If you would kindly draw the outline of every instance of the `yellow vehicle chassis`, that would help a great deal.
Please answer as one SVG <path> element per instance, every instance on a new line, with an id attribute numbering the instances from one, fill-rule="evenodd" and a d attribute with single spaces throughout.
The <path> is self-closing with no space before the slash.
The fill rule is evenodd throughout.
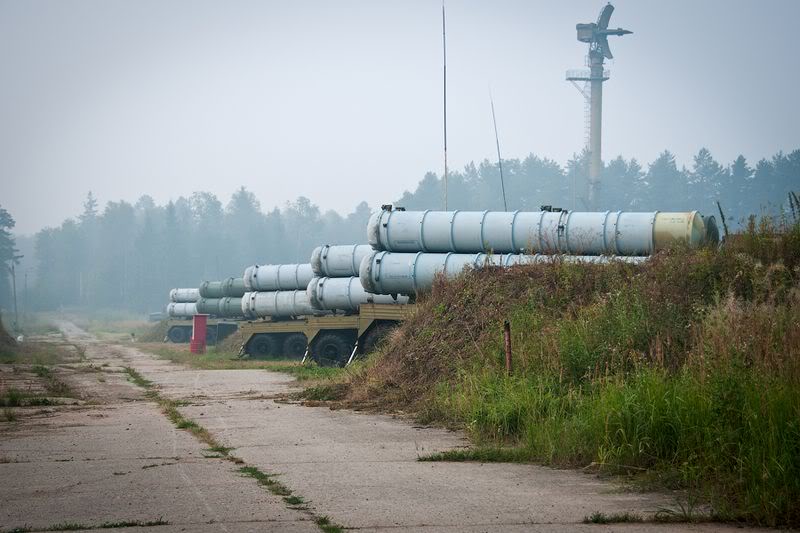
<path id="1" fill-rule="evenodd" d="M 393 324 L 401 322 L 410 316 L 415 310 L 415 304 L 361 304 L 358 314 L 346 315 L 310 316 L 284 320 L 266 320 L 244 322 L 240 324 L 239 329 L 243 341 L 240 353 L 244 355 L 250 341 L 257 335 L 286 334 L 302 333 L 306 337 L 308 346 L 303 361 L 308 357 L 319 334 L 325 332 L 348 332 L 354 335 L 356 340 L 347 363 L 351 362 L 359 346 L 359 342 L 375 323 L 386 323 Z"/>

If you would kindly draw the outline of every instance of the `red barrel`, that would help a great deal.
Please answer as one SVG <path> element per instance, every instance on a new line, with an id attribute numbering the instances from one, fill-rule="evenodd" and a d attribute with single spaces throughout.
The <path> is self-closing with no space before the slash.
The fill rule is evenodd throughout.
<path id="1" fill-rule="evenodd" d="M 205 353 L 206 348 L 207 321 L 209 314 L 195 314 L 193 317 L 193 330 L 190 342 L 190 349 L 191 353 L 200 354 Z"/>

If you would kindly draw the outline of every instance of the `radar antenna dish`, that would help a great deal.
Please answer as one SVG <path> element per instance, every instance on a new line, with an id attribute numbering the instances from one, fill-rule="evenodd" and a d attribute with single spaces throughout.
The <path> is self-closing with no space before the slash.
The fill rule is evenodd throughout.
<path id="1" fill-rule="evenodd" d="M 599 178 L 602 170 L 601 147 L 602 84 L 609 78 L 609 73 L 604 68 L 604 59 L 613 59 L 608 40 L 609 35 L 620 36 L 633 33 L 621 28 L 612 29 L 608 28 L 615 7 L 609 3 L 602 8 L 596 23 L 581 23 L 576 25 L 578 41 L 589 44 L 589 72 L 568 71 L 566 79 L 577 86 L 586 99 L 589 130 L 588 150 L 590 158 L 589 178 L 588 205 L 590 209 L 595 209 L 596 198 L 599 185 Z M 585 82 L 583 89 L 576 82 Z"/>

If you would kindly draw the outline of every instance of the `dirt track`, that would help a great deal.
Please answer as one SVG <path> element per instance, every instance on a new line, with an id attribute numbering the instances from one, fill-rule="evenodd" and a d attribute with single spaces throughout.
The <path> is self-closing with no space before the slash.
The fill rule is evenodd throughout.
<path id="1" fill-rule="evenodd" d="M 164 520 L 170 525 L 116 529 L 112 531 L 320 531 L 313 518 L 325 516 L 348 529 L 405 531 L 732 531 L 740 529 L 712 524 L 701 525 L 647 524 L 585 525 L 580 522 L 595 511 L 609 514 L 630 512 L 645 516 L 675 503 L 671 495 L 622 492 L 616 486 L 586 474 L 527 465 L 418 462 L 417 456 L 468 444 L 461 435 L 444 430 L 417 427 L 389 417 L 279 403 L 269 398 L 295 387 L 289 376 L 260 370 L 193 370 L 165 361 L 131 347 L 103 344 L 68 322 L 60 325 L 67 338 L 84 350 L 84 364 L 103 372 L 72 372 L 67 378 L 86 400 L 78 405 L 51 407 L 13 423 L 2 422 L 0 432 L 0 531 L 26 526 L 35 530 L 67 522 L 96 526 L 107 522 Z M 190 433 L 175 428 L 143 390 L 128 381 L 123 367 L 131 367 L 155 384 L 160 396 L 181 401 L 180 413 L 204 427 L 247 465 L 272 474 L 307 502 L 308 510 L 297 509 L 237 472 L 241 466 L 214 455 Z"/>

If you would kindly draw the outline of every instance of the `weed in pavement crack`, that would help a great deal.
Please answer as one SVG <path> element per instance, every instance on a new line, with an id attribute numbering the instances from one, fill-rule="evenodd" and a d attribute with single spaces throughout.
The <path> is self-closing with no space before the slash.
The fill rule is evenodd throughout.
<path id="1" fill-rule="evenodd" d="M 319 528 L 325 533 L 339 533 L 343 531 L 342 527 L 332 522 L 328 516 L 319 516 L 303 505 L 307 502 L 301 497 L 293 494 L 287 486 L 275 479 L 276 474 L 265 473 L 253 466 L 247 466 L 242 459 L 231 455 L 232 448 L 222 445 L 204 428 L 195 421 L 183 416 L 177 408 L 187 404 L 183 401 L 171 399 L 161 396 L 155 388 L 155 384 L 143 376 L 136 370 L 130 367 L 125 367 L 125 371 L 128 375 L 131 382 L 145 389 L 147 397 L 153 400 L 161 407 L 164 414 L 178 429 L 184 429 L 193 434 L 196 438 L 209 446 L 209 451 L 216 453 L 219 457 L 240 465 L 246 465 L 239 468 L 238 472 L 248 477 L 254 478 L 259 484 L 277 496 L 282 496 L 288 507 L 308 514 Z"/>

